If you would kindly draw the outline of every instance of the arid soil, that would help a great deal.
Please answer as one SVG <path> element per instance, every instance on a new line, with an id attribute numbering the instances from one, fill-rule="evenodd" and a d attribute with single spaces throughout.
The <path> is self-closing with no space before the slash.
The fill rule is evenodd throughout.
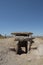
<path id="1" fill-rule="evenodd" d="M 8 38 L 6 39 L 0 39 L 0 65 L 43 65 L 43 39 L 37 38 L 34 39 L 34 42 L 32 46 L 31 47 L 31 51 L 29 53 L 29 50 L 27 54 L 24 54 L 26 53 L 19 55 L 18 53 L 17 55 L 15 50 L 17 42 L 13 40 L 15 39 L 13 38 Z"/>

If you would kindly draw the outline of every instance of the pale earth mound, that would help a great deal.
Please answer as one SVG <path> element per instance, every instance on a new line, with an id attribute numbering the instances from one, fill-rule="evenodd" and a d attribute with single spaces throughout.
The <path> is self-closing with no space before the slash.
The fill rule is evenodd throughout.
<path id="1" fill-rule="evenodd" d="M 29 54 L 29 52 L 26 54 L 17 55 L 15 51 L 13 49 L 13 51 L 9 49 L 12 48 L 16 48 L 17 41 L 16 43 L 14 40 L 14 38 L 8 38 L 6 39 L 1 39 L 0 42 L 0 65 L 43 65 L 43 40 L 42 40 L 38 38 L 34 39 L 34 42 L 31 48 L 32 48 L 30 52 Z M 35 47 L 37 47 L 37 49 L 32 49 Z"/>

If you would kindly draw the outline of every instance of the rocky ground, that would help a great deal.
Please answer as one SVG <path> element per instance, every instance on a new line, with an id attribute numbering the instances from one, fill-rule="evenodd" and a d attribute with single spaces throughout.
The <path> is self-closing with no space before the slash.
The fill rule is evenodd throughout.
<path id="1" fill-rule="evenodd" d="M 31 47 L 31 51 L 26 54 L 25 53 L 20 55 L 16 54 L 15 48 L 16 46 L 15 42 L 16 43 L 18 43 L 14 41 L 14 38 L 8 38 L 6 39 L 0 39 L 0 65 L 43 65 L 43 39 L 37 38 L 34 39 L 34 43 Z"/>

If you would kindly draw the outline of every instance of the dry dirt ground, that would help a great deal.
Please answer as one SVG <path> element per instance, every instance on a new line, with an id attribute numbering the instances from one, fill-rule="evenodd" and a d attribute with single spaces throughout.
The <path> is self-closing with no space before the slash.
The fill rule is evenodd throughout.
<path id="1" fill-rule="evenodd" d="M 30 53 L 29 50 L 27 54 L 22 54 L 20 55 L 16 54 L 15 49 L 14 49 L 16 46 L 17 42 L 13 40 L 15 39 L 13 38 L 8 38 L 6 39 L 0 39 L 0 65 L 43 65 L 43 39 L 39 39 L 39 38 L 34 39 L 34 43 L 31 48 L 31 49 Z M 38 49 L 33 49 L 36 47 Z"/>

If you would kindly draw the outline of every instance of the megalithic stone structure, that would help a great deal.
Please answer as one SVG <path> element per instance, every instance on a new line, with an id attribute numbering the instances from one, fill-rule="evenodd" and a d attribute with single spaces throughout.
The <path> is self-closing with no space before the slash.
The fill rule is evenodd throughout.
<path id="1" fill-rule="evenodd" d="M 25 47 L 25 53 L 27 53 L 28 51 L 28 40 L 30 43 L 29 47 L 29 51 L 31 50 L 31 46 L 33 42 L 34 37 L 33 39 L 32 34 L 34 33 L 28 32 L 14 32 L 16 33 L 12 33 L 10 34 L 15 35 L 15 41 L 18 41 L 17 46 L 16 53 L 21 53 L 21 47 Z"/>

